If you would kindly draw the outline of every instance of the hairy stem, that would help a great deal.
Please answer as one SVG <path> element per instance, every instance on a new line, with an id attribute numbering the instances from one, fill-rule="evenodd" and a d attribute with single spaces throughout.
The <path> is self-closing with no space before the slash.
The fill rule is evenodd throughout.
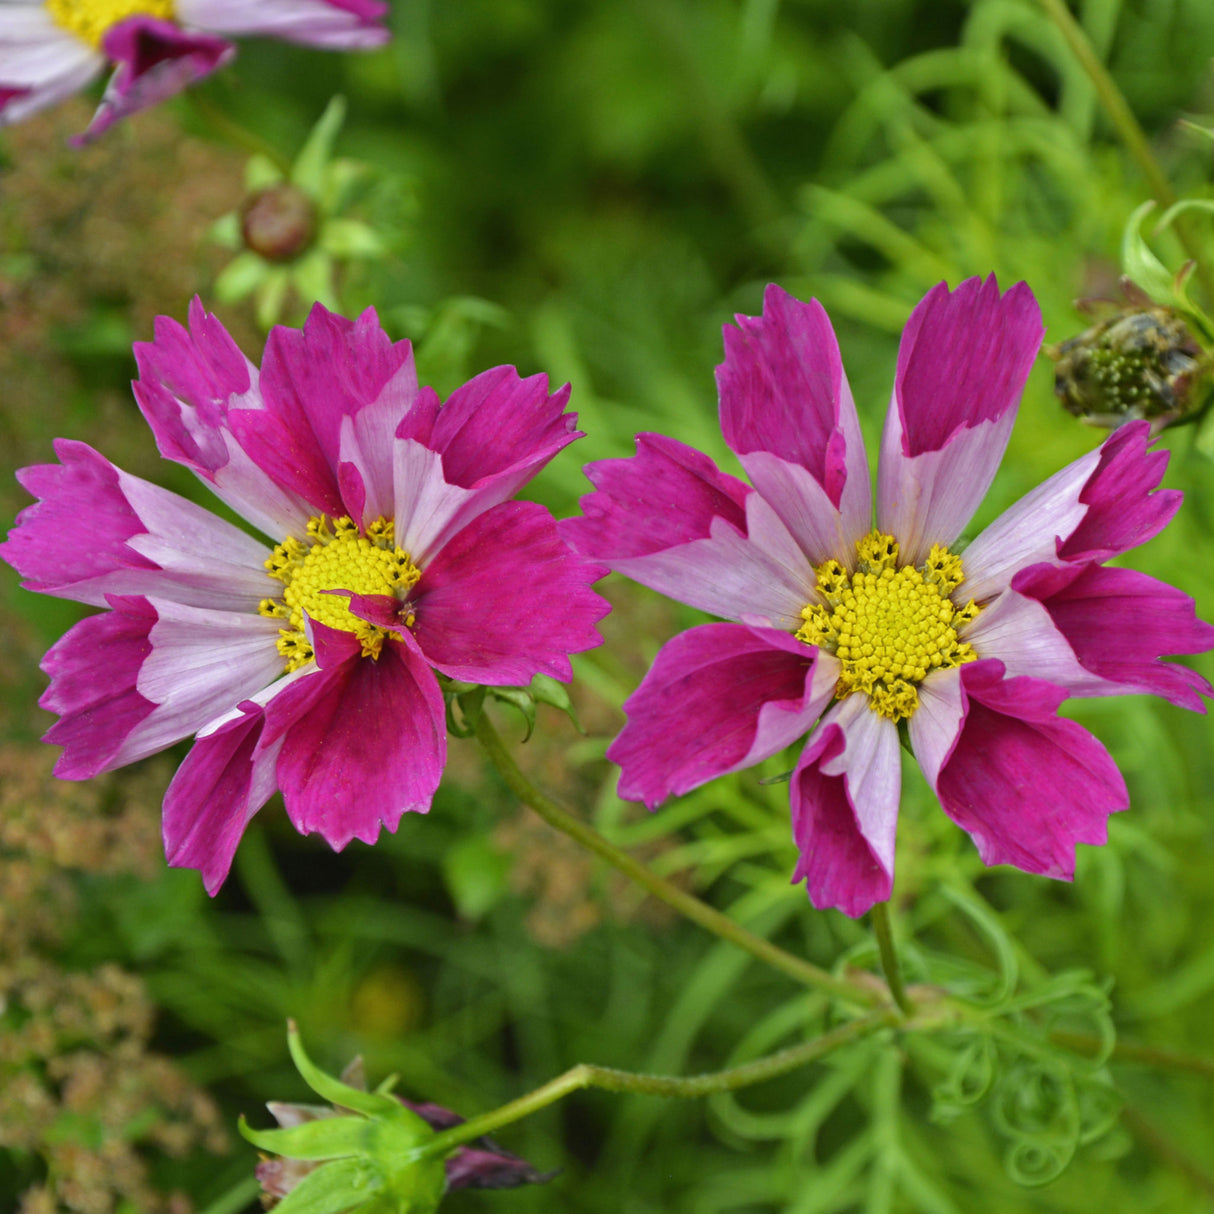
<path id="1" fill-rule="evenodd" d="M 875 904 L 871 912 L 871 919 L 878 946 L 883 971 L 893 999 L 904 1016 L 909 1017 L 913 1012 L 913 1006 L 906 993 L 902 977 L 900 965 L 894 942 L 887 902 Z"/>
<path id="2" fill-rule="evenodd" d="M 654 1095 L 669 1098 L 699 1098 L 748 1086 L 802 1067 L 845 1045 L 896 1023 L 899 1016 L 889 1008 L 855 1019 L 819 1037 L 742 1065 L 717 1072 L 685 1077 L 636 1073 L 582 1063 L 524 1096 L 497 1109 L 464 1122 L 425 1141 L 418 1158 L 447 1155 L 457 1147 L 536 1112 L 578 1090 L 590 1088 L 613 1092 Z"/>
<path id="3" fill-rule="evenodd" d="M 854 1004 L 873 1006 L 883 1002 L 882 991 L 862 982 L 838 977 L 752 933 L 722 913 L 663 878 L 619 848 L 538 789 L 527 778 L 512 758 L 484 710 L 468 701 L 462 701 L 474 732 L 489 758 L 511 791 L 548 823 L 600 857 L 663 903 L 707 930 L 798 981 Z"/>

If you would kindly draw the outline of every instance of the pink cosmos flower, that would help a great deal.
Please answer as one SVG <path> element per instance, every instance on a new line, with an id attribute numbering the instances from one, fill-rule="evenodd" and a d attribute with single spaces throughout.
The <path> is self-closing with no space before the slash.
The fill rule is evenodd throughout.
<path id="1" fill-rule="evenodd" d="M 115 68 L 95 118 L 77 143 L 93 139 L 119 119 L 162 101 L 228 62 L 236 50 L 222 35 L 265 35 L 303 44 L 336 49 L 359 49 L 379 46 L 389 38 L 381 22 L 389 7 L 383 0 L 5 0 L 0 9 L 0 126 L 16 122 L 77 92 L 110 67 Z"/>
<path id="2" fill-rule="evenodd" d="M 418 387 L 410 343 L 391 343 L 370 309 L 354 322 L 315 306 L 303 330 L 273 329 L 260 370 L 245 358 L 220 323 L 194 300 L 187 328 L 160 317 L 153 342 L 137 344 L 136 398 L 164 456 L 193 470 L 217 496 L 272 540 L 266 543 L 174 493 L 126 473 L 81 442 L 57 440 L 58 463 L 26 468 L 18 479 L 39 500 L 22 512 L 0 555 L 23 575 L 25 588 L 110 609 L 77 623 L 48 653 L 42 666 L 52 680 L 40 703 L 61 717 L 45 737 L 64 747 L 55 774 L 77 780 L 133 762 L 194 733 L 198 738 L 170 784 L 163 808 L 168 863 L 198 868 L 212 894 L 224 880 L 245 825 L 278 787 L 298 831 L 318 831 L 335 849 L 395 829 L 404 811 L 427 811 L 446 760 L 445 705 L 437 674 L 484 685 L 525 685 L 537 672 L 568 681 L 571 654 L 600 643 L 594 625 L 608 607 L 588 586 L 606 571 L 581 562 L 562 542 L 546 508 L 508 498 L 576 437 L 566 386 L 550 396 L 545 375 L 521 379 L 510 366 L 484 371 L 441 403 L 433 389 Z"/>
<path id="3" fill-rule="evenodd" d="M 1128 806 L 1125 784 L 1107 752 L 1086 730 L 1056 714 L 1065 697 L 1147 692 L 1200 712 L 1212 686 L 1197 673 L 1159 658 L 1214 647 L 1214 628 L 1196 619 L 1192 599 L 1150 576 L 1103 563 L 1158 534 L 1179 508 L 1181 493 L 1157 489 L 1169 456 L 1148 450 L 1148 423 L 1129 424 L 1016 503 L 962 550 L 957 542 L 995 476 L 1043 330 L 1036 301 L 1024 283 L 1001 295 L 994 279 L 933 288 L 915 309 L 902 336 L 895 383 L 881 446 L 874 530 L 870 476 L 857 416 L 832 328 L 822 307 L 768 287 L 762 315 L 725 328 L 726 360 L 717 372 L 722 430 L 752 484 L 723 473 L 705 455 L 658 434 L 639 435 L 636 456 L 589 465 L 596 492 L 583 499 L 585 517 L 561 523 L 562 534 L 583 554 L 678 600 L 733 622 L 697 626 L 669 641 L 625 707 L 630 721 L 607 753 L 621 768 L 619 795 L 654 807 L 665 798 L 767 759 L 812 730 L 791 777 L 792 830 L 801 855 L 793 880 L 805 880 L 812 903 L 857 916 L 891 895 L 900 782 L 900 733 L 905 735 L 946 813 L 973 837 L 982 859 L 1064 879 L 1073 876 L 1076 843 L 1104 843 L 1107 815 Z"/>

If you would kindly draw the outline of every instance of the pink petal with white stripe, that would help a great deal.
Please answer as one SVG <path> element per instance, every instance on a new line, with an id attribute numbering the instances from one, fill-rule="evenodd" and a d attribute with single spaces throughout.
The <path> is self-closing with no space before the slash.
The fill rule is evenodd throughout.
<path id="1" fill-rule="evenodd" d="M 281 487 L 240 447 L 227 420 L 229 409 L 263 410 L 258 369 L 244 356 L 221 323 L 195 298 L 189 307 L 189 329 L 166 317 L 156 317 L 153 342 L 135 343 L 134 350 L 141 377 L 131 386 L 163 456 L 188 467 L 222 500 L 269 536 L 278 539 L 290 534 L 301 535 L 313 511 L 306 499 Z"/>
<path id="2" fill-rule="evenodd" d="M 275 767 L 282 739 L 266 747 L 260 746 L 264 715 L 260 706 L 245 700 L 241 713 L 218 729 L 197 740 L 175 774 L 167 790 L 163 808 L 163 836 L 168 865 L 198 869 L 208 893 L 214 895 L 226 879 L 238 844 L 250 820 L 277 789 Z"/>
<path id="3" fill-rule="evenodd" d="M 949 545 L 960 535 L 989 488 L 1004 453 L 1020 397 L 1044 332 L 1035 298 L 1022 282 L 1001 296 L 993 276 L 984 281 L 969 278 L 951 294 L 943 283 L 931 290 L 913 312 L 901 339 L 895 385 L 883 435 L 878 480 L 877 526 L 898 537 L 904 562 L 921 564 L 934 543 Z"/>
<path id="4" fill-rule="evenodd" d="M 87 143 L 101 135 L 117 121 L 175 95 L 230 61 L 235 56 L 235 48 L 223 39 L 201 31 L 184 30 L 172 22 L 137 14 L 110 26 L 105 33 L 101 47 L 109 60 L 116 65 L 99 107 L 85 132 L 71 141 L 75 145 Z"/>
<path id="5" fill-rule="evenodd" d="M 1097 450 L 1086 454 L 1032 490 L 982 531 L 964 552 L 964 593 L 980 601 L 1005 591 L 1018 571 L 1040 563 L 1104 561 L 1146 541 L 1163 529 L 1179 507 L 1183 495 L 1177 491 L 1157 489 L 1168 462 L 1168 452 L 1149 449 L 1150 423 L 1132 422 L 1112 433 Z"/>
<path id="6" fill-rule="evenodd" d="M 589 586 L 608 571 L 581 560 L 560 538 L 550 512 L 536 503 L 507 501 L 479 516 L 450 540 L 425 569 L 409 600 L 417 618 L 413 633 L 427 660 L 449 677 L 489 685 L 525 685 L 538 672 L 567 682 L 573 676 L 568 655 L 595 647 L 602 641 L 594 625 L 611 609 Z"/>
<path id="7" fill-rule="evenodd" d="M 246 0 L 177 0 L 176 7 L 179 18 L 185 23 L 239 36 L 258 35 L 332 49 L 370 49 L 382 45 L 388 40 L 389 32 L 382 24 L 390 8 L 383 0 L 258 0 L 255 5 Z"/>
<path id="8" fill-rule="evenodd" d="M 286 687 L 267 704 L 263 746 L 282 740 L 276 772 L 289 818 L 302 834 L 318 831 L 336 851 L 355 838 L 373 844 L 383 826 L 394 832 L 404 812 L 427 812 L 446 759 L 445 707 L 437 680 L 408 632 L 403 643 L 386 643 L 376 661 L 357 657 L 357 646 L 347 660 L 321 664 L 317 672 Z M 309 630 L 320 661 L 327 640 L 349 652 L 347 637 L 313 621 Z"/>
<path id="9" fill-rule="evenodd" d="M 719 622 L 695 627 L 673 638 L 662 648 L 638 689 L 624 704 L 629 723 L 608 749 L 607 757 L 620 766 L 619 796 L 644 802 L 651 810 L 669 795 L 681 795 L 725 773 L 749 767 L 779 752 L 807 732 L 831 700 L 839 672 L 836 660 L 782 632 Z"/>
<path id="10" fill-rule="evenodd" d="M 801 854 L 792 881 L 805 881 L 811 903 L 818 909 L 835 908 L 855 919 L 891 896 L 894 870 L 896 825 L 900 800 L 901 774 L 898 733 L 895 723 L 869 710 L 866 696 L 854 693 L 829 710 L 803 752 L 792 777 L 791 794 L 794 839 Z"/>
<path id="11" fill-rule="evenodd" d="M 723 473 L 709 457 L 682 443 L 658 434 L 637 434 L 635 457 L 599 461 L 586 465 L 584 472 L 597 489 L 580 500 L 583 516 L 560 522 L 562 537 L 583 555 L 612 564 L 620 559 L 646 556 L 711 536 L 714 520 L 721 520 L 744 534 L 746 525 L 745 504 L 754 491 L 740 479 Z"/>
<path id="12" fill-rule="evenodd" d="M 830 322 L 818 301 L 800 302 L 774 284 L 766 289 L 762 317 L 736 316 L 737 327 L 724 326 L 725 362 L 717 368 L 722 431 L 728 444 L 736 452 L 757 490 L 764 496 L 815 563 L 846 550 L 870 528 L 871 486 L 865 450 L 853 401 Z"/>
<path id="13" fill-rule="evenodd" d="M 1200 697 L 1214 694 L 1209 680 L 1187 666 L 1162 660 L 1168 655 L 1205 653 L 1214 647 L 1214 627 L 1196 617 L 1194 600 L 1173 587 L 1138 571 L 1088 564 L 1073 564 L 1061 567 L 1035 566 L 1016 575 L 1013 590 L 1037 603 L 1052 627 L 1063 636 L 1095 687 L 1073 689 L 1049 673 L 1044 676 L 1067 687 L 1074 695 L 1111 695 L 1137 691 L 1157 695 L 1177 705 L 1204 713 L 1207 708 Z"/>
<path id="14" fill-rule="evenodd" d="M 984 864 L 1009 863 L 1025 871 L 1063 879 L 1073 878 L 1076 845 L 1105 843 L 1108 815 L 1128 807 L 1128 793 L 1114 762 L 1097 740 L 1079 725 L 1057 716 L 1057 710 L 1067 693 L 1046 681 L 1024 677 L 1003 679 L 1001 662 L 981 661 L 961 666 L 959 683 L 964 719 L 953 747 L 935 775 L 934 786 L 944 811 L 973 838 Z"/>

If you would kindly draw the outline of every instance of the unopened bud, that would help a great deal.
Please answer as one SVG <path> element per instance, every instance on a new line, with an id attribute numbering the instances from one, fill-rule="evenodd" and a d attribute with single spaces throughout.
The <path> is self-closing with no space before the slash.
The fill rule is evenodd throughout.
<path id="1" fill-rule="evenodd" d="M 279 183 L 255 194 L 246 201 L 241 213 L 241 232 L 246 247 L 265 259 L 274 262 L 289 262 L 296 258 L 310 246 L 316 236 L 318 219 L 315 204 L 301 189 L 289 183 Z"/>
<path id="2" fill-rule="evenodd" d="M 1151 305 L 1120 309 L 1075 337 L 1046 349 L 1055 364 L 1055 392 L 1067 411 L 1093 425 L 1113 428 L 1131 420 L 1146 419 L 1156 432 L 1195 411 L 1202 404 L 1208 384 L 1209 360 L 1182 317 L 1172 309 Z"/>

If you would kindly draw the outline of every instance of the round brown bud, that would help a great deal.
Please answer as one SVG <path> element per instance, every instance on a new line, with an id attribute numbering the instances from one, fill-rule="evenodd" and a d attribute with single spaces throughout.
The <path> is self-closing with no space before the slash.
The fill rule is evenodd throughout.
<path id="1" fill-rule="evenodd" d="M 246 247 L 265 259 L 274 262 L 288 262 L 294 260 L 312 244 L 317 230 L 317 215 L 314 203 L 301 189 L 288 183 L 280 183 L 254 194 L 244 204 L 241 214 L 241 232 Z"/>

